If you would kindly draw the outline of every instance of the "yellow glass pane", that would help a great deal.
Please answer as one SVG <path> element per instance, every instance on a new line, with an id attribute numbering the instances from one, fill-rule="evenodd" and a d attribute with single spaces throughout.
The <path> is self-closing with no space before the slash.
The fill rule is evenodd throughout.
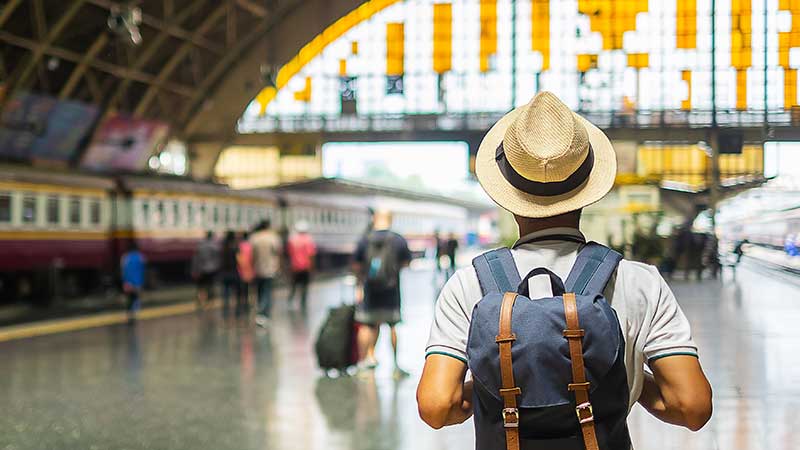
<path id="1" fill-rule="evenodd" d="M 433 4 L 433 71 L 440 74 L 452 70 L 452 5 L 448 3 Z"/>

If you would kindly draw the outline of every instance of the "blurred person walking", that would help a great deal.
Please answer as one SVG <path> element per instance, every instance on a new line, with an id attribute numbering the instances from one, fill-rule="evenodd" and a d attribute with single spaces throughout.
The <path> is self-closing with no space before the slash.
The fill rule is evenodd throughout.
<path id="1" fill-rule="evenodd" d="M 442 272 L 442 268 L 441 259 L 445 252 L 445 243 L 441 236 L 440 232 L 437 228 L 434 232 L 435 258 L 437 275 Z"/>
<path id="2" fill-rule="evenodd" d="M 631 445 L 626 416 L 637 401 L 657 419 L 698 431 L 711 416 L 711 388 L 701 368 L 689 323 L 668 285 L 653 266 L 621 259 L 621 254 L 597 243 L 587 242 L 579 229 L 582 209 L 602 199 L 613 187 L 616 174 L 616 158 L 612 144 L 601 130 L 571 110 L 550 92 L 543 92 L 499 120 L 485 136 L 476 157 L 476 174 L 483 189 L 501 207 L 514 214 L 521 237 L 514 246 L 490 251 L 473 259 L 473 266 L 458 270 L 442 289 L 436 307 L 417 395 L 420 417 L 433 428 L 465 422 L 473 413 L 477 450 L 544 448 L 629 450 Z M 472 378 L 465 380 L 468 364 Z"/>
<path id="3" fill-rule="evenodd" d="M 255 271 L 258 301 L 258 309 L 255 321 L 260 326 L 265 327 L 271 315 L 272 295 L 274 280 L 280 270 L 283 247 L 280 236 L 271 228 L 271 222 L 267 219 L 260 223 L 250 239 L 253 249 L 253 263 Z"/>
<path id="4" fill-rule="evenodd" d="M 222 284 L 223 315 L 227 316 L 230 310 L 231 296 L 238 300 L 241 289 L 238 268 L 238 252 L 239 248 L 235 232 L 231 230 L 226 232 L 221 251 L 221 263 L 220 272 Z M 237 317 L 240 313 L 238 306 L 234 312 Z"/>
<path id="5" fill-rule="evenodd" d="M 388 211 L 377 211 L 374 216 L 374 228 L 358 245 L 354 260 L 354 270 L 363 287 L 362 299 L 356 309 L 355 320 L 362 326 L 358 326 L 359 364 L 361 370 L 368 370 L 376 367 L 375 349 L 381 325 L 386 323 L 390 328 L 394 359 L 395 377 L 403 377 L 408 375 L 398 365 L 398 341 L 396 326 L 401 320 L 401 304 L 400 271 L 410 263 L 411 255 L 407 242 L 402 236 L 390 230 L 392 223 L 392 214 Z"/>
<path id="6" fill-rule="evenodd" d="M 449 268 L 447 271 L 447 276 L 448 278 L 454 274 L 456 270 L 457 265 L 456 260 L 456 256 L 457 250 L 459 246 L 459 242 L 454 233 L 451 232 L 446 242 L 446 253 L 448 257 L 449 261 Z"/>
<path id="7" fill-rule="evenodd" d="M 195 281 L 197 288 L 197 294 L 196 299 L 198 308 L 205 308 L 209 299 L 212 296 L 214 283 L 220 267 L 220 249 L 214 239 L 214 235 L 212 231 L 208 231 L 204 240 L 200 242 L 193 256 L 191 267 L 192 277 Z"/>
<path id="8" fill-rule="evenodd" d="M 146 262 L 144 257 L 140 251 L 135 240 L 131 240 L 129 244 L 128 251 L 121 256 L 121 273 L 123 285 L 123 292 L 125 293 L 127 300 L 126 308 L 129 322 L 135 321 L 137 311 L 140 309 L 140 294 L 144 285 L 145 275 L 145 266 Z"/>
<path id="9" fill-rule="evenodd" d="M 317 251 L 316 245 L 309 231 L 308 223 L 304 221 L 299 221 L 295 226 L 295 232 L 290 235 L 287 245 L 287 251 L 289 259 L 292 281 L 292 286 L 288 299 L 288 303 L 292 304 L 296 291 L 300 290 L 300 307 L 305 312 L 307 305 L 307 297 L 311 274 L 314 268 L 314 261 Z"/>
<path id="10" fill-rule="evenodd" d="M 253 250 L 252 244 L 248 241 L 249 233 L 245 232 L 238 246 L 237 259 L 237 270 L 240 282 L 236 310 L 236 314 L 248 314 L 250 310 L 250 288 L 255 278 Z"/>

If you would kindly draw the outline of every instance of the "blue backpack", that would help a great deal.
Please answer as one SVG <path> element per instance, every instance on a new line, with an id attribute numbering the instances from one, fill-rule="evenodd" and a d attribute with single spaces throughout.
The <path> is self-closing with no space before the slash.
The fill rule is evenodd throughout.
<path id="1" fill-rule="evenodd" d="M 603 291 L 621 259 L 621 255 L 599 244 L 590 242 L 579 251 L 576 262 L 565 282 L 547 268 L 536 268 L 521 280 L 510 250 L 505 247 L 482 254 L 473 260 L 483 294 L 473 311 L 467 349 L 469 367 L 474 379 L 474 417 L 477 450 L 629 450 L 631 445 L 627 424 L 629 393 L 624 358 L 624 337 L 616 314 L 603 296 Z M 549 275 L 554 297 L 530 300 L 529 281 L 535 275 Z"/>

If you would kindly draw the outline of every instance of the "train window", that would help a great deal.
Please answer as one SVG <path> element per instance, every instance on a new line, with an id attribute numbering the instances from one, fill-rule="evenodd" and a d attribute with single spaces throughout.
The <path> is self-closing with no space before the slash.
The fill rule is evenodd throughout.
<path id="1" fill-rule="evenodd" d="M 11 222 L 11 218 L 12 216 L 11 211 L 12 199 L 10 194 L 6 192 L 0 194 L 0 222 L 6 223 Z"/>
<path id="2" fill-rule="evenodd" d="M 71 197 L 69 201 L 69 221 L 71 225 L 81 225 L 81 201 L 79 197 Z"/>
<path id="3" fill-rule="evenodd" d="M 172 212 L 171 225 L 178 227 L 181 223 L 180 216 L 180 203 L 177 201 L 173 201 L 172 204 Z"/>
<path id="4" fill-rule="evenodd" d="M 89 211 L 90 223 L 93 225 L 99 225 L 101 221 L 101 205 L 99 199 L 92 199 L 89 204 Z"/>
<path id="5" fill-rule="evenodd" d="M 141 216 L 140 218 L 142 225 L 147 225 L 150 221 L 150 205 L 148 201 L 146 200 L 142 200 L 141 203 Z"/>
<path id="6" fill-rule="evenodd" d="M 59 196 L 47 196 L 46 211 L 46 220 L 48 224 L 54 225 L 58 225 L 60 222 L 60 207 Z"/>
<path id="7" fill-rule="evenodd" d="M 256 211 L 254 207 L 248 207 L 247 210 L 247 223 L 248 227 L 252 227 L 255 225 L 256 221 Z"/>
<path id="8" fill-rule="evenodd" d="M 199 205 L 198 224 L 201 228 L 204 228 L 207 221 L 207 207 L 205 203 L 202 203 Z"/>
<path id="9" fill-rule="evenodd" d="M 165 206 L 163 201 L 157 201 L 156 206 L 156 223 L 157 223 L 162 226 L 166 224 Z"/>
<path id="10" fill-rule="evenodd" d="M 22 223 L 36 223 L 36 214 L 37 210 L 36 205 L 36 199 L 35 194 L 29 193 L 25 193 L 22 199 Z"/>
<path id="11" fill-rule="evenodd" d="M 186 203 L 187 219 L 187 224 L 189 228 L 193 228 L 195 225 L 195 209 L 194 205 L 195 204 L 190 201 Z"/>

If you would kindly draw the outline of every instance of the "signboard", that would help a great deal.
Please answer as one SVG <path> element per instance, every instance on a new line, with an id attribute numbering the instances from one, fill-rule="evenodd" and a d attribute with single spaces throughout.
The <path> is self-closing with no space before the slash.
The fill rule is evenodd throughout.
<path id="1" fill-rule="evenodd" d="M 77 101 L 61 101 L 49 96 L 20 92 L 10 99 L 3 110 L 0 122 L 0 157 L 23 160 L 38 159 L 53 161 L 67 162 L 74 158 L 76 151 L 87 136 L 97 118 L 99 112 L 97 107 Z"/>
<path id="2" fill-rule="evenodd" d="M 109 117 L 99 126 L 87 151 L 82 160 L 82 167 L 92 170 L 101 171 L 116 171 L 131 172 L 143 170 L 150 156 L 159 146 L 163 144 L 168 134 L 168 125 L 159 121 L 137 119 L 121 115 L 115 115 Z"/>

